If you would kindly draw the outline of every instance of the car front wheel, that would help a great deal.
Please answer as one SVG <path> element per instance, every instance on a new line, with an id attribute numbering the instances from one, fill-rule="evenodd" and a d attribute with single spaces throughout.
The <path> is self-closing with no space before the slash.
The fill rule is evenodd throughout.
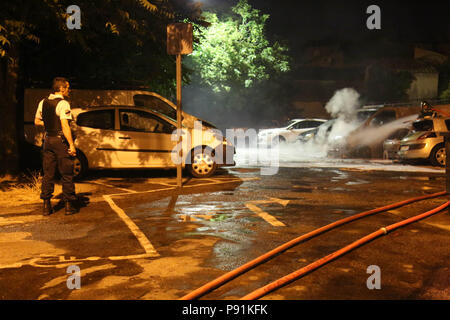
<path id="1" fill-rule="evenodd" d="M 432 165 L 444 167 L 446 164 L 446 153 L 444 144 L 438 144 L 431 151 L 429 159 Z"/>
<path id="2" fill-rule="evenodd" d="M 194 149 L 191 153 L 191 162 L 188 166 L 189 173 L 193 176 L 197 178 L 204 178 L 213 175 L 217 168 L 217 165 L 215 161 L 213 151 L 210 149 L 204 147 L 202 148 L 198 148 Z"/>

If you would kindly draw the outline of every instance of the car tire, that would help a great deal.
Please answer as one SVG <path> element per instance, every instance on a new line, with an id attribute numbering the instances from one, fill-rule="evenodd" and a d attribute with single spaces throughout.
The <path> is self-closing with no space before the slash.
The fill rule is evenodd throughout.
<path id="1" fill-rule="evenodd" d="M 75 157 L 73 162 L 74 168 L 74 179 L 80 179 L 85 176 L 88 170 L 88 162 L 86 157 L 81 150 L 77 149 L 77 153 Z"/>
<path id="2" fill-rule="evenodd" d="M 214 157 L 214 151 L 207 147 L 203 146 L 202 148 L 198 147 L 192 150 L 190 154 L 190 162 L 187 166 L 189 172 L 193 177 L 200 178 L 204 178 L 212 176 L 215 172 L 217 168 L 217 164 Z"/>
<path id="3" fill-rule="evenodd" d="M 437 166 L 444 167 L 446 164 L 446 158 L 445 145 L 441 143 L 437 145 L 436 145 L 432 150 L 429 157 L 429 160 L 433 166 Z"/>

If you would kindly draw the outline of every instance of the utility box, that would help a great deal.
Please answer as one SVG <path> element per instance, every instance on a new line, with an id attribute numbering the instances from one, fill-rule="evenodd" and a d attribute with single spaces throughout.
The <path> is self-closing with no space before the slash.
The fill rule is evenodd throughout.
<path id="1" fill-rule="evenodd" d="M 179 55 L 177 54 L 186 55 L 192 53 L 193 49 L 192 43 L 193 35 L 193 29 L 192 24 L 186 23 L 174 23 L 167 26 L 167 53 L 171 55 Z"/>

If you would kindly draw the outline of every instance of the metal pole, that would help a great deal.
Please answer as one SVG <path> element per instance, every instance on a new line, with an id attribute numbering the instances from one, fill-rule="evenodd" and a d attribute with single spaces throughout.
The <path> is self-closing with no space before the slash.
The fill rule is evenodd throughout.
<path id="1" fill-rule="evenodd" d="M 445 167 L 446 175 L 446 189 L 448 195 L 450 192 L 450 162 L 448 158 L 450 158 L 450 138 L 449 134 L 444 134 L 445 149 L 446 153 L 446 163 Z"/>
<path id="2" fill-rule="evenodd" d="M 182 126 L 182 117 L 181 90 L 182 83 L 181 68 L 181 54 L 177 54 L 176 61 L 176 73 L 177 91 L 176 96 L 177 94 L 177 129 L 179 135 L 178 138 L 178 148 L 177 152 L 181 159 L 183 159 L 182 144 L 182 136 L 181 132 Z M 177 165 L 177 186 L 182 188 L 182 160 Z"/>

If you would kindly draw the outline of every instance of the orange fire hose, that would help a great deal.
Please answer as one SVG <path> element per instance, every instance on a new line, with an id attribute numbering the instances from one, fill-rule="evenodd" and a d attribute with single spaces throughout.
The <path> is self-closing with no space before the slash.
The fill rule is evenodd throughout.
<path id="1" fill-rule="evenodd" d="M 256 290 L 241 298 L 241 300 L 252 300 L 257 299 L 285 285 L 318 268 L 323 265 L 368 242 L 391 231 L 425 218 L 438 212 L 449 206 L 450 200 L 442 205 L 436 208 L 426 212 L 380 229 L 350 244 L 345 247 L 330 254 L 292 273 Z"/>
<path id="2" fill-rule="evenodd" d="M 311 238 L 341 225 L 361 218 L 370 215 L 395 208 L 403 206 L 410 203 L 426 199 L 442 196 L 446 194 L 446 191 L 436 193 L 413 198 L 385 206 L 360 213 L 337 221 L 312 231 L 294 239 L 264 254 L 225 274 L 180 298 L 180 300 L 190 300 L 198 298 L 228 282 L 258 265 L 274 257 L 278 254 L 285 251 L 303 241 Z"/>
<path id="3" fill-rule="evenodd" d="M 432 108 L 430 109 L 432 110 L 442 114 L 447 117 L 450 117 L 450 114 L 447 113 L 438 109 Z"/>

